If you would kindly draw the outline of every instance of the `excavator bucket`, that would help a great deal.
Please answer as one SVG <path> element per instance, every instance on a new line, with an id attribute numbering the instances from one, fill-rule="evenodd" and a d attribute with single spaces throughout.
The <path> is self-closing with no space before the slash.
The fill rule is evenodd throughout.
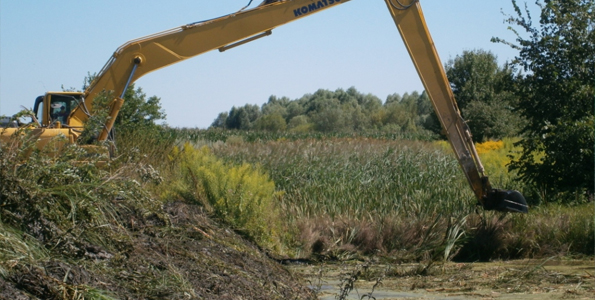
<path id="1" fill-rule="evenodd" d="M 483 205 L 484 209 L 489 210 L 493 210 L 507 212 L 513 212 L 528 213 L 528 206 L 526 200 L 523 195 L 519 192 L 514 190 L 510 190 L 492 189 L 484 198 Z"/>

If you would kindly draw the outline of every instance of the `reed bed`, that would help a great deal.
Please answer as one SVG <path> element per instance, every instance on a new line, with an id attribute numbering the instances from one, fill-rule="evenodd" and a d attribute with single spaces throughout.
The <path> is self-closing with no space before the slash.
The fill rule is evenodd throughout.
<path id="1" fill-rule="evenodd" d="M 259 165 L 268 172 L 280 191 L 284 193 L 279 204 L 288 232 L 292 232 L 293 240 L 285 241 L 297 247 L 297 255 L 322 253 L 337 255 L 351 255 L 358 252 L 371 253 L 401 251 L 412 259 L 418 259 L 438 250 L 443 251 L 449 242 L 445 237 L 451 229 L 475 209 L 473 196 L 455 159 L 439 147 L 429 142 L 364 138 L 330 138 L 287 141 L 274 141 L 263 143 L 231 143 L 213 145 L 213 153 L 229 161 L 238 164 L 244 162 Z"/>
<path id="2" fill-rule="evenodd" d="M 386 141 L 374 139 L 360 138 L 350 139 L 304 140 L 261 143 L 248 143 L 216 147 L 214 152 L 220 156 L 237 163 L 248 162 L 261 165 L 269 172 L 278 189 L 285 191 L 284 206 L 291 211 L 292 217 L 312 217 L 327 215 L 333 218 L 338 216 L 360 219 L 368 217 L 381 218 L 389 215 L 400 214 L 419 217 L 436 213 L 447 214 L 468 213 L 472 195 L 456 161 L 440 149 L 424 142 L 398 141 Z"/>
<path id="3" fill-rule="evenodd" d="M 192 128 L 167 128 L 168 134 L 172 135 L 185 142 L 210 141 L 219 141 L 226 142 L 230 139 L 235 140 L 239 139 L 245 142 L 261 142 L 285 140 L 292 140 L 317 139 L 319 140 L 331 138 L 350 138 L 359 137 L 386 140 L 410 140 L 431 141 L 438 137 L 433 133 L 428 131 L 410 132 L 406 132 L 390 131 L 386 132 L 374 130 L 359 132 L 302 132 L 280 131 L 244 130 L 229 130 L 217 128 L 202 129 Z"/>
<path id="4" fill-rule="evenodd" d="M 278 204 L 288 233 L 287 248 L 294 248 L 297 256 L 320 255 L 347 258 L 360 254 L 379 254 L 401 260 L 448 259 L 455 257 L 459 260 L 476 259 L 482 260 L 545 256 L 553 253 L 566 254 L 575 253 L 593 255 L 594 231 L 592 202 L 579 207 L 544 206 L 531 210 L 530 215 L 515 215 L 483 211 L 475 206 L 476 201 L 450 149 L 441 142 L 391 140 L 357 137 L 269 141 L 251 143 L 239 141 L 211 144 L 214 154 L 229 162 L 238 164 L 247 162 L 259 166 L 269 173 L 277 188 L 283 195 Z M 501 188 L 522 190 L 526 188 L 505 167 L 516 150 L 511 139 L 498 142 L 488 142 L 477 146 L 493 185 Z"/>

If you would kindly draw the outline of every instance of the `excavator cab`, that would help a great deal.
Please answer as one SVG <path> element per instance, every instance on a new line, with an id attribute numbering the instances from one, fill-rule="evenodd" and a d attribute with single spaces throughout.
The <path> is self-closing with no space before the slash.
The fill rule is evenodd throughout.
<path id="1" fill-rule="evenodd" d="M 67 124 L 70 113 L 81 101 L 82 94 L 77 92 L 52 92 L 44 94 L 46 95 L 37 97 L 34 106 L 33 111 L 40 124 L 44 127 L 52 127 L 59 122 L 63 125 Z"/>

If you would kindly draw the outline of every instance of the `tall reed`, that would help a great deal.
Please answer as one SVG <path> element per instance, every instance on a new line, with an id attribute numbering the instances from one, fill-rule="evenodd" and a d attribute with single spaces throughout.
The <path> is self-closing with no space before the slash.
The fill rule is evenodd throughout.
<path id="1" fill-rule="evenodd" d="M 214 148 L 214 154 L 236 163 L 247 162 L 259 164 L 270 173 L 278 188 L 284 192 L 284 196 L 279 204 L 290 227 L 295 228 L 298 242 L 307 254 L 313 245 L 322 243 L 327 250 L 335 243 L 336 248 L 353 246 L 367 252 L 381 251 L 390 252 L 398 248 L 419 250 L 418 257 L 432 245 L 443 244 L 447 230 L 474 210 L 473 196 L 455 159 L 441 149 L 427 142 L 411 141 L 393 141 L 364 138 L 288 140 L 261 143 L 220 144 Z M 404 230 L 408 231 L 397 237 L 396 232 Z M 451 244 L 449 251 L 456 247 Z"/>
<path id="2" fill-rule="evenodd" d="M 212 144 L 213 152 L 228 161 L 238 164 L 247 162 L 262 165 L 285 196 L 277 203 L 285 217 L 286 227 L 293 238 L 286 242 L 296 249 L 297 255 L 321 254 L 349 257 L 355 253 L 384 253 L 402 259 L 440 259 L 465 256 L 483 259 L 541 256 L 553 252 L 592 254 L 593 226 L 592 209 L 589 218 L 575 208 L 555 208 L 551 206 L 531 210 L 530 215 L 507 215 L 491 212 L 483 212 L 475 206 L 476 202 L 459 166 L 449 148 L 441 143 L 356 137 L 252 142 L 240 141 Z M 492 184 L 500 188 L 522 190 L 526 188 L 505 167 L 516 150 L 511 139 L 498 142 L 489 142 L 477 145 Z M 568 220 L 578 220 L 575 225 Z M 581 242 L 571 242 L 579 238 Z"/>

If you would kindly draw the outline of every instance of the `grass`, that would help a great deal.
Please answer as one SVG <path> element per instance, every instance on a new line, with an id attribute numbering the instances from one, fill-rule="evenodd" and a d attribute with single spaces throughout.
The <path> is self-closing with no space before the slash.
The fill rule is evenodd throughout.
<path id="1" fill-rule="evenodd" d="M 419 259 L 436 256 L 438 251 L 443 255 L 448 245 L 448 253 L 457 247 L 445 237 L 453 225 L 473 211 L 474 203 L 471 192 L 456 161 L 448 154 L 426 142 L 394 141 L 361 138 L 331 139 L 280 141 L 261 143 L 221 144 L 213 148 L 214 153 L 231 162 L 238 163 L 242 162 L 257 163 L 270 173 L 273 180 L 284 194 L 278 205 L 283 213 L 287 230 L 292 233 L 285 241 L 298 255 L 322 254 L 332 257 L 343 258 L 354 257 L 357 253 L 378 254 L 402 253 L 403 259 Z"/>
<path id="2" fill-rule="evenodd" d="M 58 280 L 41 271 L 53 261 L 65 257 L 78 260 L 84 257 L 118 252 L 129 244 L 126 228 L 131 218 L 143 219 L 152 218 L 159 219 L 160 204 L 148 195 L 137 180 L 128 178 L 140 165 L 133 162 L 112 161 L 110 168 L 97 168 L 98 162 L 106 157 L 90 158 L 80 147 L 70 146 L 62 148 L 62 156 L 48 155 L 42 151 L 32 150 L 27 135 L 23 135 L 20 142 L 0 146 L 0 183 L 0 249 L 0 275 L 23 286 L 31 285 L 28 292 L 41 298 L 65 297 L 75 299 L 112 299 L 96 289 L 64 279 Z"/>
<path id="3" fill-rule="evenodd" d="M 275 132 L 271 131 L 243 130 L 203 129 L 179 128 L 168 128 L 167 133 L 174 136 L 179 140 L 186 142 L 195 143 L 199 141 L 217 141 L 228 142 L 228 139 L 235 140 L 240 140 L 246 142 L 258 142 L 279 141 L 288 140 L 292 141 L 310 139 L 314 139 L 319 140 L 331 138 L 349 138 L 358 137 L 385 140 L 412 140 L 431 141 L 437 137 L 433 134 L 426 131 L 418 133 L 406 132 L 383 132 L 375 130 L 368 132 L 349 133 L 345 132 L 330 132 L 326 133 L 318 132 L 281 131 Z"/>
<path id="4" fill-rule="evenodd" d="M 47 250 L 35 239 L 27 235 L 15 228 L 0 223 L 0 263 L 0 276 L 6 277 L 9 273 L 9 270 L 17 264 L 26 263 L 34 263 L 34 262 L 47 259 L 49 255 Z"/>
<path id="5" fill-rule="evenodd" d="M 297 217 L 323 215 L 333 217 L 344 216 L 358 218 L 366 217 L 366 214 L 381 218 L 396 211 L 418 216 L 431 214 L 433 209 L 437 208 L 446 213 L 456 212 L 466 205 L 471 195 L 463 188 L 466 184 L 456 162 L 440 150 L 422 142 L 386 141 L 371 139 L 329 139 L 325 140 L 306 140 L 230 145 L 215 148 L 214 153 L 230 161 L 237 163 L 242 162 L 259 163 L 271 174 L 271 178 L 285 194 L 283 201 L 287 209 L 295 209 L 292 215 Z"/>

